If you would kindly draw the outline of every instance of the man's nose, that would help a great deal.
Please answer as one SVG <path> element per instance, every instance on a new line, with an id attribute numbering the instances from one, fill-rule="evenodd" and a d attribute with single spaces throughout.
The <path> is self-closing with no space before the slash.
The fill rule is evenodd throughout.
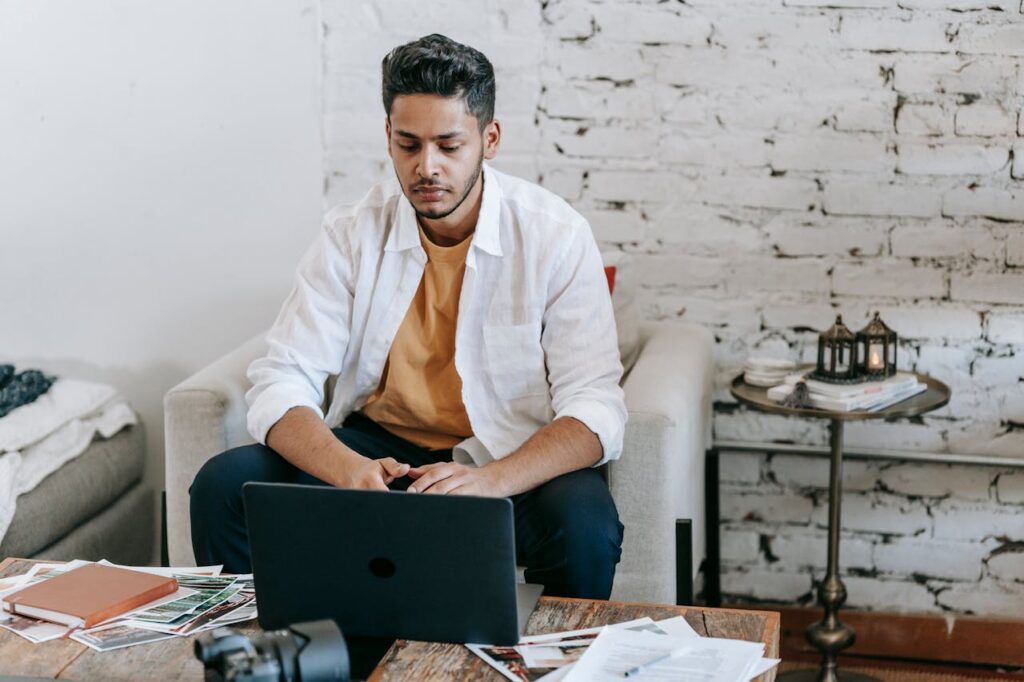
<path id="1" fill-rule="evenodd" d="M 417 168 L 417 172 L 422 178 L 431 179 L 440 174 L 438 165 L 440 160 L 438 152 L 434 150 L 429 145 L 424 147 L 419 156 Z"/>

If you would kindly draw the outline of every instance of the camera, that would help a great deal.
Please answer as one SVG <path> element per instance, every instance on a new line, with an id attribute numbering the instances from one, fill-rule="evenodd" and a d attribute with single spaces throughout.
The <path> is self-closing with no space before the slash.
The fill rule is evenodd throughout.
<path id="1" fill-rule="evenodd" d="M 204 665 L 206 682 L 348 682 L 350 678 L 350 665 L 347 647 L 340 629 L 332 619 L 294 624 L 284 629 L 247 636 L 234 628 L 223 627 L 201 635 L 195 639 L 195 655 Z"/>

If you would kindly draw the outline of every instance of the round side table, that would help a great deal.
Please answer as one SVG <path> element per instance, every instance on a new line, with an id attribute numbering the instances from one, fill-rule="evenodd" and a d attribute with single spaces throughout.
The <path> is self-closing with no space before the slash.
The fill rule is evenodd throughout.
<path id="1" fill-rule="evenodd" d="M 830 420 L 830 434 L 831 456 L 829 490 L 829 517 L 827 573 L 818 590 L 818 599 L 824 610 L 823 620 L 808 627 L 807 640 L 824 655 L 820 669 L 793 671 L 780 675 L 778 679 L 793 682 L 873 682 L 873 677 L 838 670 L 836 660 L 839 652 L 853 644 L 855 638 L 854 629 L 838 620 L 838 610 L 847 598 L 847 592 L 838 574 L 842 470 L 843 422 L 914 416 L 945 406 L 950 398 L 949 386 L 928 376 L 917 374 L 917 379 L 928 386 L 925 391 L 886 408 L 876 411 L 837 412 L 810 408 L 789 408 L 767 398 L 767 389 L 745 384 L 742 373 L 731 382 L 731 394 L 740 403 L 757 410 L 770 413 Z M 813 366 L 801 367 L 801 372 L 812 370 Z"/>

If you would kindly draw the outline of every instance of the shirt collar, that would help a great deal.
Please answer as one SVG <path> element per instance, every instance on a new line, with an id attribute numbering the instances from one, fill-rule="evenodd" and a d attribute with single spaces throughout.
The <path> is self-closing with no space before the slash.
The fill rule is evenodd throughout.
<path id="1" fill-rule="evenodd" d="M 500 240 L 499 222 L 502 194 L 496 174 L 486 163 L 482 165 L 483 183 L 483 193 L 477 224 L 470 244 L 494 256 L 503 256 Z M 390 235 L 385 246 L 385 251 L 400 251 L 417 248 L 421 248 L 419 234 L 419 227 L 414 207 L 403 194 L 399 199 L 397 214 L 396 227 Z"/>

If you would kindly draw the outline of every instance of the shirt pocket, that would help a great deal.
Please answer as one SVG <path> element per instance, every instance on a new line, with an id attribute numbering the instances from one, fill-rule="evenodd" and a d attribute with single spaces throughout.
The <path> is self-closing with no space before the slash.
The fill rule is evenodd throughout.
<path id="1" fill-rule="evenodd" d="M 546 395 L 549 391 L 543 348 L 541 344 L 541 322 L 514 325 L 484 325 L 483 330 L 487 367 L 498 395 L 506 400 L 534 395 Z"/>

